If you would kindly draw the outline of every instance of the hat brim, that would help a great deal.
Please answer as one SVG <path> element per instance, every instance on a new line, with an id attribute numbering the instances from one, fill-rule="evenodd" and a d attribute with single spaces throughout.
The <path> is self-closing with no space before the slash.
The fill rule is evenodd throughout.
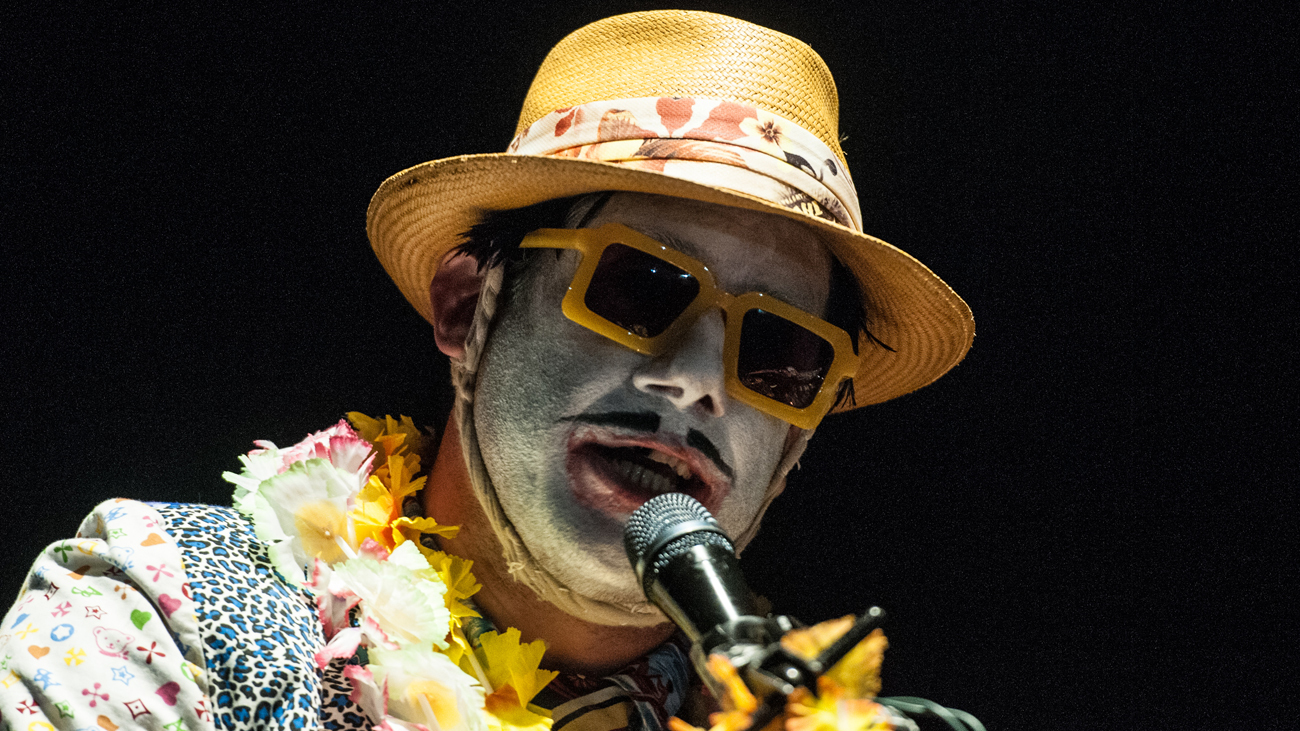
<path id="1" fill-rule="evenodd" d="M 860 338 L 861 363 L 854 380 L 856 407 L 882 402 L 928 385 L 962 360 L 974 341 L 974 322 L 968 305 L 933 272 L 905 252 L 875 237 L 745 194 L 666 176 L 658 173 L 591 160 L 492 153 L 434 160 L 404 170 L 384 180 L 372 199 L 367 212 L 367 232 L 376 256 L 409 302 L 426 320 L 433 321 L 428 287 L 442 258 L 463 240 L 461 236 L 487 212 L 524 207 L 552 199 L 609 190 L 667 195 L 783 216 L 809 226 L 856 278 L 867 310 L 867 326 L 874 337 L 894 348 L 893 352 Z M 845 403 L 835 411 L 845 411 L 855 407 Z"/>

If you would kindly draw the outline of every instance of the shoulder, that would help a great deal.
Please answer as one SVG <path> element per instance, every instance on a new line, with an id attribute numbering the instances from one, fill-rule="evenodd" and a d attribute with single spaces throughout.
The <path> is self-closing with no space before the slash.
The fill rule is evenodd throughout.
<path id="1" fill-rule="evenodd" d="M 152 511 L 158 516 L 160 525 L 185 553 L 216 547 L 225 547 L 225 554 L 234 551 L 244 553 L 261 551 L 261 547 L 251 522 L 233 507 L 179 503 L 142 503 L 144 507 Z"/>
<path id="2" fill-rule="evenodd" d="M 161 516 L 148 505 L 128 500 L 110 500 L 97 506 L 84 521 L 75 538 L 56 542 L 40 553 L 27 577 L 20 597 L 0 627 L 0 662 L 5 672 L 0 684 L 0 717 L 25 719 L 34 727 L 64 727 L 79 718 L 99 718 L 101 727 L 122 726 L 147 715 L 161 724 L 180 722 L 193 729 L 211 728 L 207 700 L 209 687 L 202 641 L 179 548 L 167 533 Z M 107 704 L 109 683 L 120 694 L 125 705 Z"/>
<path id="3" fill-rule="evenodd" d="M 275 571 L 251 521 L 232 507 L 177 503 L 137 503 L 127 506 L 119 521 L 135 514 L 152 515 L 160 536 L 175 545 L 186 576 L 186 595 L 193 603 L 197 634 L 201 638 L 217 726 L 238 728 L 243 724 L 310 728 L 318 726 L 323 685 L 314 658 L 325 642 L 311 595 L 301 587 L 301 576 L 294 582 Z"/>
<path id="4" fill-rule="evenodd" d="M 50 549 L 71 542 L 99 541 L 112 549 L 116 555 L 127 556 L 149 552 L 166 552 L 168 548 L 153 548 L 161 545 L 179 549 L 182 540 L 201 540 L 205 536 L 218 540 L 225 537 L 256 541 L 250 523 L 232 507 L 176 503 L 145 502 L 119 498 L 105 501 L 96 506 L 81 523 L 74 539 L 53 544 Z"/>

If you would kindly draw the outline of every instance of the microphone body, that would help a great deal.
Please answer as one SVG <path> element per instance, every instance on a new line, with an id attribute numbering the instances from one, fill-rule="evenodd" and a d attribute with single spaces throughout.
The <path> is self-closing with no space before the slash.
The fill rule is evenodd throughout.
<path id="1" fill-rule="evenodd" d="M 751 591 L 745 582 L 731 541 L 704 507 L 684 493 L 668 493 L 649 500 L 630 516 L 624 535 L 625 548 L 647 596 L 685 633 L 692 644 L 691 657 L 701 677 L 712 687 L 713 680 L 705 665 L 709 654 L 724 653 L 760 699 L 777 692 L 786 696 L 798 686 L 815 688 L 816 673 L 806 662 L 781 648 L 778 640 L 797 625 L 788 616 L 760 617 Z M 718 698 L 724 689 L 710 687 Z"/>
<path id="2" fill-rule="evenodd" d="M 703 543 L 693 545 L 669 558 L 643 587 L 649 599 L 658 606 L 681 628 L 693 643 L 701 641 L 703 635 L 716 627 L 740 618 L 756 614 L 756 607 L 748 588 L 745 584 L 735 554 L 718 544 Z"/>

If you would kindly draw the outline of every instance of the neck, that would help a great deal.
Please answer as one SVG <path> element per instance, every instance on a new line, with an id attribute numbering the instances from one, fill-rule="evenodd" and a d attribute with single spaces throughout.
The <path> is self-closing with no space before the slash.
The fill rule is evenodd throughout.
<path id="1" fill-rule="evenodd" d="M 571 616 L 540 598 L 530 588 L 512 578 L 506 566 L 501 546 L 473 490 L 463 456 L 458 428 L 453 417 L 449 418 L 423 496 L 425 514 L 445 525 L 457 525 L 462 528 L 455 538 L 438 538 L 443 550 L 473 561 L 473 572 L 483 588 L 473 598 L 483 613 L 499 627 L 514 627 L 520 631 L 524 641 L 543 639 L 548 647 L 542 663 L 544 668 L 588 675 L 603 675 L 623 667 L 665 641 L 675 631 L 670 623 L 648 627 L 628 627 L 599 625 Z"/>

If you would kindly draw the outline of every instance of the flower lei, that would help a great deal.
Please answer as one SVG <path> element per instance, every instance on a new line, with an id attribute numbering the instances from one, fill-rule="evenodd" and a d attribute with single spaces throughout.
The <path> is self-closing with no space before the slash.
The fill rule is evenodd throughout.
<path id="1" fill-rule="evenodd" d="M 475 647 L 466 634 L 465 621 L 481 616 L 463 602 L 480 589 L 467 560 L 424 546 L 419 534 L 455 535 L 459 528 L 404 514 L 404 502 L 425 486 L 419 459 L 429 437 L 420 433 L 410 418 L 376 420 L 354 411 L 343 421 L 284 450 L 265 440 L 241 459 L 243 470 L 222 476 L 235 485 L 234 506 L 251 521 L 275 568 L 284 578 L 313 592 L 327 644 L 314 658 L 321 669 L 334 659 L 360 656 L 365 664 L 348 664 L 343 672 L 353 685 L 352 696 L 380 731 L 503 731 L 510 728 L 545 731 L 551 727 L 550 713 L 529 703 L 557 674 L 538 669 L 546 645 L 540 640 L 521 644 L 518 629 L 484 632 Z"/>
<path id="2" fill-rule="evenodd" d="M 463 602 L 481 588 L 471 572 L 472 562 L 425 546 L 421 534 L 455 536 L 459 527 L 439 525 L 434 519 L 404 515 L 403 504 L 425 486 L 419 459 L 428 439 L 408 417 L 376 419 L 351 411 L 346 419 L 284 450 L 265 440 L 241 459 L 243 470 L 222 476 L 234 485 L 234 507 L 249 517 L 277 572 L 314 593 L 327 645 L 314 657 L 318 667 L 359 654 L 365 664 L 348 664 L 343 671 L 354 687 L 350 698 L 361 706 L 378 731 L 549 731 L 550 712 L 529 703 L 558 673 L 538 669 L 546 645 L 540 640 L 523 644 L 518 629 L 483 632 L 476 647 L 468 638 L 465 621 L 481 616 Z M 816 696 L 800 688 L 768 728 L 789 731 L 885 731 L 894 728 L 885 709 L 871 700 L 880 689 L 879 671 L 887 641 L 877 629 L 820 679 Z M 711 731 L 746 730 L 759 703 L 724 656 L 710 657 L 709 670 L 722 692 L 723 711 L 710 715 Z M 811 660 L 853 624 L 850 616 L 787 633 L 782 642 L 790 651 Z M 675 718 L 670 718 L 670 731 L 705 731 Z"/>

